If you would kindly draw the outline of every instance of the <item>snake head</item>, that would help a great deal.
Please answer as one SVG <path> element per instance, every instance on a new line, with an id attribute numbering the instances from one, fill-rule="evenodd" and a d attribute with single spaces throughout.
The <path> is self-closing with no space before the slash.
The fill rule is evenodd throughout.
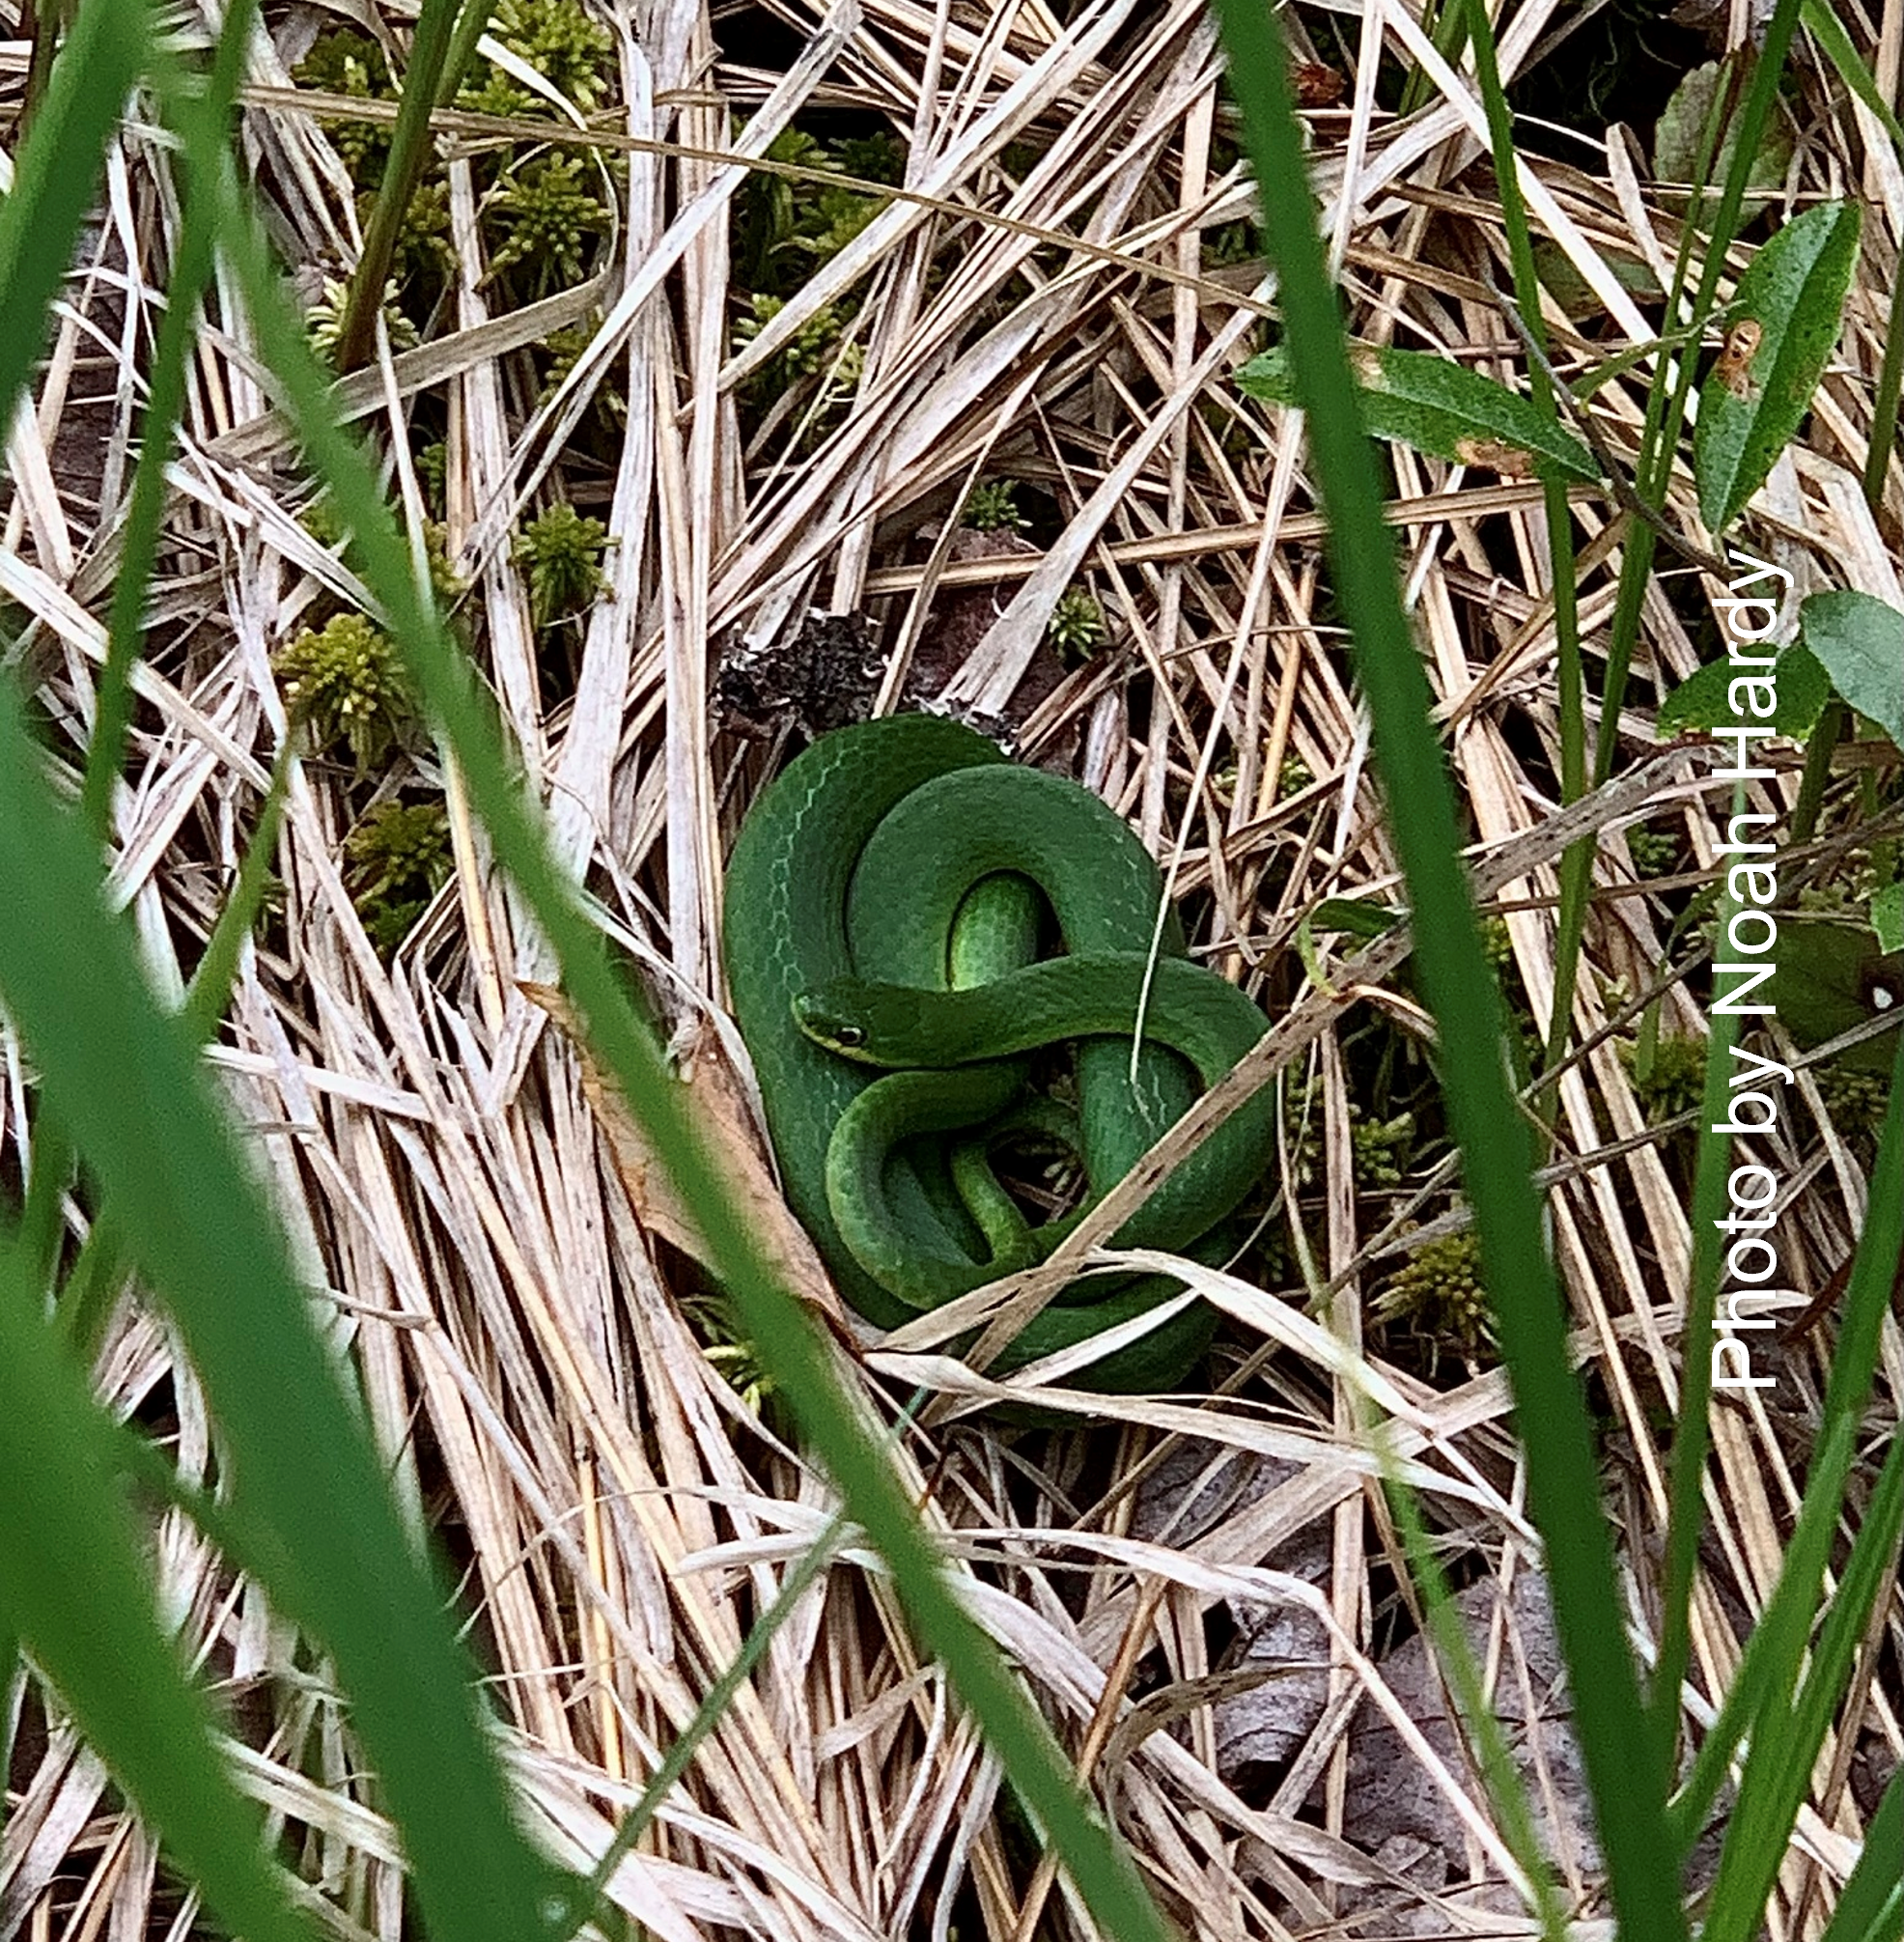
<path id="1" fill-rule="evenodd" d="M 914 1056 L 911 1041 L 917 1033 L 920 994 L 905 988 L 842 976 L 797 996 L 792 1003 L 795 1019 L 804 1035 L 832 1052 L 863 1063 L 885 1066 L 938 1062 Z"/>

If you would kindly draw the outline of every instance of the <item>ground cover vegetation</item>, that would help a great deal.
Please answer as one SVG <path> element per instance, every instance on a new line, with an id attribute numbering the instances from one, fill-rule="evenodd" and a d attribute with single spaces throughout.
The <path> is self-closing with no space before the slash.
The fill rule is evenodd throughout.
<path id="1" fill-rule="evenodd" d="M 15 394 L 0 567 L 0 1933 L 1033 1935 L 1564 1932 L 1896 1938 L 1904 1922 L 1897 1274 L 1904 1136 L 1889 1011 L 1904 999 L 1899 9 L 1578 7 L 1283 9 L 1241 5 L 499 7 L 80 5 L 15 13 L 0 246 L 0 376 Z M 752 798 L 797 743 L 867 711 L 948 706 L 1110 801 L 1163 862 L 1192 947 L 1278 1021 L 1253 1074 L 1279 1101 L 1278 1157 L 1224 1266 L 1178 1269 L 1223 1315 L 1206 1379 L 1175 1397 L 1097 1396 L 1085 1370 L 1023 1372 L 1007 1397 L 921 1340 L 862 1355 L 796 1323 L 718 981 L 722 858 Z M 1774 1182 L 1781 1309 L 1761 1335 L 1726 1265 L 1759 1203 L 1739 1169 Z M 1756 915 L 1778 940 L 1766 1015 L 1732 1010 Z M 1026 1204 L 1065 1206 L 1064 1170 L 1026 1167 Z"/>

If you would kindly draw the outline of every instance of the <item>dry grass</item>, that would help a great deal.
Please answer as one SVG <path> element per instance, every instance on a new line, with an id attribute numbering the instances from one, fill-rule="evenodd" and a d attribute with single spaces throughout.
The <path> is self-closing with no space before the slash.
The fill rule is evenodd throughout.
<path id="1" fill-rule="evenodd" d="M 445 401 L 450 543 L 472 639 L 569 858 L 685 1025 L 718 1005 L 721 855 L 766 759 L 720 728 L 709 698 L 722 649 L 798 655 L 809 610 L 870 618 L 880 700 L 945 701 L 1006 723 L 1132 818 L 1185 894 L 1194 943 L 1281 1010 L 1297 921 L 1324 895 L 1390 893 L 1386 845 L 1294 427 L 1228 381 L 1263 315 L 1258 266 L 1211 262 L 1222 227 L 1246 214 L 1212 29 L 1195 0 L 1096 0 L 1061 29 L 1047 5 L 648 6 L 620 46 L 626 200 L 614 257 L 584 294 L 517 319 L 491 314 L 466 161 L 451 169 L 456 314 L 427 347 L 351 380 L 368 429 L 387 433 L 419 396 Z M 1198 1937 L 1525 1927 L 1514 1877 L 1431 1683 L 1387 1650 L 1412 1629 L 1358 1409 L 1377 1398 L 1470 1599 L 1581 1911 L 1595 1917 L 1594 1863 L 1540 1644 L 1529 1533 L 1501 1374 L 1425 1360 L 1366 1320 L 1403 1234 L 1448 1220 L 1446 1170 L 1423 1164 L 1398 1191 L 1358 1181 L 1352 1112 L 1369 1029 L 1418 1044 L 1426 1024 L 1396 978 L 1400 940 L 1332 964 L 1259 1059 L 1311 1128 L 1283 1181 L 1302 1237 L 1200 1281 L 1230 1316 L 1215 1396 L 1113 1401 L 1061 1393 L 1080 1433 L 1012 1433 L 955 1406 L 996 1393 L 924 1353 L 872 1357 L 860 1376 L 900 1394 L 923 1381 L 947 1402 L 907 1455 L 979 1612 L 1079 1749 L 1166 1903 Z M 551 1845 L 580 1862 L 737 1650 L 790 1562 L 824 1528 L 826 1483 L 749 1410 L 702 1345 L 683 1297 L 695 1288 L 621 1192 L 576 1064 L 521 984 L 550 966 L 490 867 L 449 779 L 456 869 L 387 967 L 352 907 L 340 861 L 352 777 L 319 761 L 294 775 L 279 912 L 251 954 L 215 1057 L 419 1532 L 433 1528 L 462 1565 L 528 1812 Z M 1685 1193 L 1608 1020 L 1657 978 L 1666 951 L 1661 886 L 1640 884 L 1621 830 L 1639 816 L 1681 829 L 1688 871 L 1712 865 L 1702 755 L 1653 755 L 1657 695 L 1697 663 L 1684 581 L 1656 591 L 1616 781 L 1564 822 L 1556 818 L 1554 661 L 1538 488 L 1396 452 L 1396 517 L 1415 618 L 1470 818 L 1536 1024 L 1554 988 L 1554 863 L 1569 835 L 1599 830 L 1597 885 L 1549 1202 L 1610 1459 L 1638 1624 L 1652 1609 L 1688 1247 Z M 1003 1937 L 1087 1932 L 1062 1889 L 1032 1880 L 1018 1824 L 879 1576 L 850 1546 L 774 1643 L 616 1892 L 655 1935 Z M 322 584 L 351 584 L 301 524 L 243 324 L 222 304 L 195 369 L 135 746 L 119 804 L 116 892 L 134 909 L 155 971 L 175 985 L 196 957 L 287 722 L 269 661 Z M 63 736 L 90 711 L 133 424 L 176 214 L 165 150 L 135 120 L 73 279 L 34 408 L 15 425 L 0 592 L 29 615 L 40 695 Z M 1471 89 L 1436 65 L 1427 107 L 1397 122 L 1375 107 L 1376 53 L 1430 60 L 1414 16 L 1387 0 L 1338 22 L 1360 38 L 1352 92 L 1311 116 L 1312 151 L 1355 333 L 1511 372 L 1519 351 L 1488 280 L 1508 280 Z M 184 1523 L 158 1533 L 162 1593 L 224 1689 L 247 1786 L 267 1803 L 337 1933 L 396 1935 L 402 1875 L 322 1667 Z M 1863 113 L 1801 68 L 1797 201 L 1867 198 L 1866 268 L 1805 444 L 1775 474 L 1753 531 L 1806 584 L 1851 583 L 1899 604 L 1903 474 L 1869 513 L 1860 489 L 1904 177 Z M 187 1902 L 99 1769 L 29 1708 L 0 1840 L 0 1933 L 114 1940 L 186 1931 Z M 823 106 L 881 114 L 910 144 L 909 188 L 738 348 L 729 299 L 729 223 L 742 172 L 710 160 L 732 108 L 756 155 L 781 126 Z M 1721 1405 L 1705 1570 L 1694 1608 L 1694 1715 L 1723 1686 L 1778 1563 L 1830 1328 L 1792 1347 L 1772 1404 Z M 1651 327 L 1608 266 L 1671 260 L 1670 200 L 1642 181 L 1618 131 L 1578 166 L 1524 157 L 1536 222 L 1597 297 L 1550 322 L 1570 376 Z M 1858 1731 L 1828 1742 L 1774 1931 L 1812 1933 L 1854 1857 L 1869 1783 L 1903 1753 L 1893 1598 L 1862 1664 Z M 609 585 L 558 680 L 540 659 L 508 538 L 556 485 L 603 516 Z M 357 239 L 348 183 L 261 49 L 245 143 L 299 252 L 348 264 Z M 1807 1075 L 1779 1154 L 1792 1273 L 1820 1288 L 1851 1248 L 1867 1184 Z M 128 1304 L 98 1378 L 113 1407 L 169 1426 L 187 1476 L 215 1474 L 203 1406 L 161 1323 Z M 757 376 L 825 304 L 859 297 L 854 358 L 763 407 Z M 974 547 L 950 517 L 980 476 L 1011 476 L 1050 514 L 1030 549 Z M 1283 1722 L 1238 1755 L 1249 1625 L 1302 1673 Z M 592 303 L 607 311 L 568 387 L 540 408 L 523 347 Z M 1069 670 L 1046 644 L 1053 605 L 1083 581 L 1109 618 L 1109 649 Z M 1582 494 L 1590 658 L 1611 605 L 1612 508 Z M 627 404 L 607 461 L 575 459 L 568 436 L 611 386 Z M 1563 13 L 1528 0 L 1502 38 L 1510 76 Z M 1600 392 L 1601 423 L 1630 447 L 1643 401 L 1631 382 Z M 0 1156 L 19 1138 L 25 1077 L 8 1044 Z M 1904 9 L 1887 0 L 1875 41 L 1895 72 Z M 1890 1397 L 1904 1393 L 1893 1320 L 1882 1358 Z M 1667 994 L 1666 1027 L 1697 1025 L 1694 1001 Z"/>

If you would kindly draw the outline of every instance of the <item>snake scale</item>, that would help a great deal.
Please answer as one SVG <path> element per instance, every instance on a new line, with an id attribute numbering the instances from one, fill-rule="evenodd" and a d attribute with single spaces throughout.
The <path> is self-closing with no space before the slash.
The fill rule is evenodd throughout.
<path id="1" fill-rule="evenodd" d="M 1095 1201 L 1268 1027 L 1246 995 L 1188 958 L 1174 915 L 1165 922 L 1144 1009 L 1144 1044 L 1133 1058 L 1133 1038 L 1163 887 L 1155 863 L 1132 830 L 1100 799 L 1066 779 L 1011 764 L 986 738 L 948 719 L 910 714 L 825 734 L 763 792 L 743 825 L 727 871 L 724 955 L 736 1018 L 752 1056 L 786 1193 L 854 1309 L 886 1329 L 1046 1255 L 1082 1212 L 1033 1226 L 992 1168 L 1000 1149 L 1056 1143 L 1080 1160 Z M 1261 1095 L 1224 1124 L 1116 1235 L 1118 1245 L 1206 1250 L 1268 1164 L 1274 1138 L 1270 1104 Z M 1168 1282 L 1128 1277 L 1082 1279 L 1028 1324 L 996 1365 L 1014 1368 L 1148 1311 L 1174 1291 Z M 1090 1366 L 1090 1385 L 1107 1392 L 1174 1388 L 1207 1348 L 1215 1314 L 1196 1303 Z M 1076 1042 L 1075 1085 L 1040 1090 L 1033 1080 L 1050 1048 Z"/>

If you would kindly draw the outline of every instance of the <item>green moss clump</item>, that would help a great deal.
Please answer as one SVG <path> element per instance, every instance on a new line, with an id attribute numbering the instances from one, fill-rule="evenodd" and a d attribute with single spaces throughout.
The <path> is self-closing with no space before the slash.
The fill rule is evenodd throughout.
<path id="1" fill-rule="evenodd" d="M 563 501 L 550 507 L 519 530 L 513 548 L 513 558 L 527 576 L 533 618 L 540 629 L 579 613 L 606 584 L 600 565 L 608 539 L 602 521 L 578 515 L 571 505 Z"/>
<path id="2" fill-rule="evenodd" d="M 581 281 L 590 250 L 610 229 L 610 211 L 584 182 L 585 159 L 559 154 L 546 155 L 507 172 L 484 207 L 485 224 L 497 239 L 490 255 L 491 275 L 518 271 L 524 294 L 535 299 Z"/>
<path id="3" fill-rule="evenodd" d="M 1641 879 L 1657 878 L 1670 873 L 1679 858 L 1681 846 L 1679 836 L 1671 830 L 1655 830 L 1636 828 L 1627 831 L 1628 848 L 1637 873 Z"/>
<path id="4" fill-rule="evenodd" d="M 386 958 L 393 954 L 448 876 L 452 858 L 448 819 L 441 798 L 411 804 L 387 800 L 369 811 L 345 838 L 347 880 L 355 907 L 376 948 Z"/>
<path id="5" fill-rule="evenodd" d="M 306 56 L 293 70 L 294 80 L 312 89 L 364 100 L 393 100 L 397 96 L 382 50 L 375 41 L 358 31 L 339 27 L 320 34 Z M 374 189 L 381 178 L 391 143 L 391 127 L 353 120 L 325 118 L 320 123 L 358 189 Z"/>
<path id="6" fill-rule="evenodd" d="M 980 481 L 967 498 L 962 514 L 962 523 L 974 530 L 984 532 L 1002 530 L 1016 532 L 1022 530 L 1029 523 L 1016 503 L 1017 482 L 1009 479 Z"/>
<path id="7" fill-rule="evenodd" d="M 614 41 L 608 29 L 575 0 L 499 0 L 490 29 L 495 39 L 543 75 L 563 96 L 585 114 L 595 109 L 606 97 L 613 72 Z"/>
<path id="8" fill-rule="evenodd" d="M 306 336 L 313 350 L 327 362 L 333 359 L 349 299 L 349 286 L 336 278 L 324 277 L 321 297 L 309 307 L 305 319 Z M 399 284 L 393 279 L 386 282 L 381 309 L 393 351 L 399 352 L 416 347 L 420 340 L 418 329 L 402 309 Z"/>
<path id="9" fill-rule="evenodd" d="M 1364 1192 L 1385 1191 L 1399 1187 L 1403 1177 L 1402 1168 L 1416 1133 L 1414 1113 L 1405 1111 L 1385 1121 L 1365 1116 L 1360 1106 L 1352 1102 L 1349 1108 L 1354 1172 L 1357 1186 Z"/>
<path id="10" fill-rule="evenodd" d="M 1059 597 L 1048 625 L 1046 638 L 1067 663 L 1078 663 L 1089 659 L 1108 639 L 1108 627 L 1102 608 L 1095 597 L 1081 586 L 1072 586 Z"/>
<path id="11" fill-rule="evenodd" d="M 1702 1038 L 1673 1034 L 1656 1040 L 1642 1072 L 1638 1046 L 1621 1046 L 1621 1055 L 1650 1124 L 1671 1119 L 1698 1106 L 1703 1096 L 1708 1047 Z"/>
<path id="12" fill-rule="evenodd" d="M 361 772 L 377 767 L 410 735 L 419 718 L 417 697 L 394 644 L 362 614 L 341 613 L 319 630 L 302 632 L 275 655 L 273 663 L 294 719 L 306 728 L 319 749 L 347 746 Z"/>
<path id="13" fill-rule="evenodd" d="M 1413 1333 L 1427 1340 L 1434 1356 L 1445 1345 L 1469 1357 L 1494 1345 L 1491 1310 L 1480 1276 L 1479 1243 L 1471 1228 L 1424 1244 L 1388 1281 L 1372 1306 L 1372 1319 L 1383 1325 L 1405 1320 Z"/>
<path id="14" fill-rule="evenodd" d="M 1889 1105 L 1890 1084 L 1888 1076 L 1834 1060 L 1820 1067 L 1815 1074 L 1819 1091 L 1834 1127 L 1867 1171 L 1874 1163 L 1880 1134 Z"/>

